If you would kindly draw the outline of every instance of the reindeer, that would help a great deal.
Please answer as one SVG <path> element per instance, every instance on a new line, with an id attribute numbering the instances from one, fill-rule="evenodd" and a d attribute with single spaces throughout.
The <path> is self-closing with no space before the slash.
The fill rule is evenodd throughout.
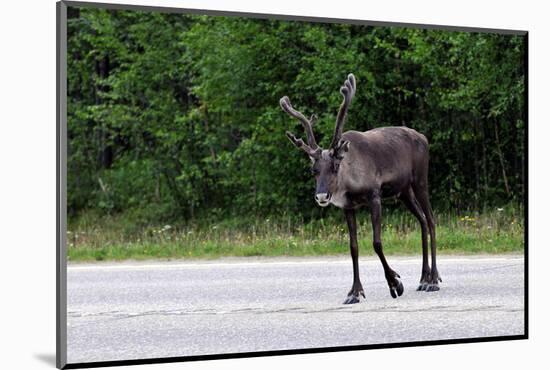
<path id="1" fill-rule="evenodd" d="M 337 115 L 335 129 L 329 149 L 323 149 L 317 145 L 312 128 L 315 115 L 308 120 L 303 114 L 293 108 L 287 95 L 280 99 L 280 106 L 287 113 L 300 121 L 305 131 L 307 143 L 287 131 L 286 135 L 293 144 L 307 153 L 312 163 L 312 172 L 316 179 L 315 200 L 321 208 L 331 204 L 343 210 L 348 225 L 353 271 L 353 280 L 352 287 L 343 303 L 348 304 L 358 303 L 365 294 L 359 277 L 356 209 L 369 205 L 373 231 L 373 247 L 382 264 L 391 295 L 394 299 L 402 295 L 404 290 L 399 274 L 390 267 L 384 255 L 381 240 L 381 199 L 389 197 L 398 197 L 420 223 L 422 235 L 422 269 L 418 291 L 438 291 L 440 279 L 436 263 L 436 242 L 434 218 L 429 199 L 428 186 L 428 169 L 429 161 L 428 142 L 425 136 L 412 129 L 405 127 L 385 127 L 373 129 L 365 132 L 351 131 L 342 132 L 348 109 L 356 91 L 356 80 L 353 74 L 349 74 L 340 90 L 343 99 Z M 431 252 L 431 269 L 428 260 L 428 232 L 429 232 Z"/>

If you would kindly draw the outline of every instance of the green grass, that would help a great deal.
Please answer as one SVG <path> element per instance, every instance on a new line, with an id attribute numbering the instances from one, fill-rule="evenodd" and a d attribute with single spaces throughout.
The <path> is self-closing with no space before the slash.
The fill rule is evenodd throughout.
<path id="1" fill-rule="evenodd" d="M 99 217 L 91 213 L 86 213 L 75 219 L 69 219 L 69 229 L 67 235 L 69 261 L 168 259 L 215 258 L 225 256 L 308 256 L 349 254 L 347 229 L 343 217 L 332 216 L 306 223 L 300 220 L 288 218 L 258 218 L 252 219 L 234 218 L 214 223 L 198 222 L 186 224 L 162 225 L 132 223 L 125 215 Z M 437 214 L 437 230 L 438 254 L 522 253 L 524 246 L 523 210 L 513 207 L 492 209 L 482 213 Z M 412 255 L 421 253 L 421 238 L 419 225 L 411 215 L 399 211 L 384 215 L 382 239 L 385 253 L 391 255 Z M 363 210 L 358 218 L 360 255 L 373 255 L 371 226 L 367 213 Z"/>

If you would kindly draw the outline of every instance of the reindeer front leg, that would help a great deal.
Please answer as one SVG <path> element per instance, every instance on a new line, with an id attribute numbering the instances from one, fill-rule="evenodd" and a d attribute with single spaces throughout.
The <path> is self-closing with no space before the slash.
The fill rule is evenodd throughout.
<path id="1" fill-rule="evenodd" d="M 357 226 L 356 221 L 355 210 L 351 209 L 345 209 L 344 211 L 348 227 L 350 242 L 350 250 L 352 259 L 353 269 L 353 282 L 352 287 L 344 303 L 345 304 L 352 304 L 360 302 L 360 296 L 366 297 L 365 296 L 362 285 L 360 281 L 359 273 L 358 258 Z"/>
<path id="2" fill-rule="evenodd" d="M 393 270 L 389 266 L 383 253 L 381 238 L 381 200 L 379 194 L 373 194 L 370 199 L 371 218 L 373 230 L 373 247 L 382 264 L 387 282 L 389 287 L 391 296 L 395 298 L 402 295 L 404 290 L 403 285 L 400 280 L 400 276 Z"/>

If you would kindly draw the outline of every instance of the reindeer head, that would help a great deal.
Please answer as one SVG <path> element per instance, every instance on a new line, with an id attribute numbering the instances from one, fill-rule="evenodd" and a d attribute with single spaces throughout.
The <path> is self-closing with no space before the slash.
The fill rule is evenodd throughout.
<path id="1" fill-rule="evenodd" d="M 337 184 L 337 177 L 341 162 L 349 148 L 350 142 L 341 139 L 343 126 L 349 106 L 354 96 L 356 89 L 356 81 L 353 74 L 349 74 L 340 90 L 344 98 L 342 102 L 337 116 L 334 134 L 329 149 L 323 149 L 317 145 L 313 132 L 312 126 L 316 118 L 313 114 L 309 120 L 303 114 L 293 108 L 288 97 L 286 96 L 280 99 L 280 107 L 291 116 L 299 120 L 304 128 L 307 140 L 307 145 L 303 140 L 298 138 L 293 134 L 287 131 L 286 135 L 294 145 L 307 153 L 312 162 L 312 173 L 315 177 L 316 183 L 315 199 L 320 206 L 324 207 L 329 205 L 331 200 L 331 196 L 335 193 Z"/>

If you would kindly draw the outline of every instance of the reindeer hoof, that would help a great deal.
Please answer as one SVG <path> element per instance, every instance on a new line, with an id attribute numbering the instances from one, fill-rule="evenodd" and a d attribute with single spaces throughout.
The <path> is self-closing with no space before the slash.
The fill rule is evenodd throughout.
<path id="1" fill-rule="evenodd" d="M 396 280 L 396 284 L 392 284 L 390 287 L 390 293 L 391 295 L 394 299 L 403 294 L 404 290 L 403 284 L 402 283 L 399 278 L 396 277 L 395 280 Z"/>
<path id="2" fill-rule="evenodd" d="M 424 291 L 429 292 L 433 292 L 438 291 L 440 290 L 439 283 L 440 282 L 442 282 L 442 280 L 439 276 L 439 274 L 436 270 L 434 274 L 432 271 L 431 275 L 425 284 L 426 284 L 426 289 L 425 287 Z"/>
<path id="3" fill-rule="evenodd" d="M 441 279 L 437 278 L 431 281 L 426 288 L 426 292 L 437 292 L 439 289 L 439 282 L 437 282 Z"/>
<path id="4" fill-rule="evenodd" d="M 342 303 L 345 304 L 355 304 L 360 302 L 360 300 L 359 296 L 351 295 L 353 296 L 348 296 L 344 302 Z"/>
<path id="5" fill-rule="evenodd" d="M 364 299 L 365 298 L 365 294 L 362 288 L 358 289 L 355 289 L 351 288 L 353 289 L 349 292 L 347 297 L 343 303 L 344 304 L 352 304 L 359 303 L 361 300 L 361 295 Z"/>
<path id="6" fill-rule="evenodd" d="M 425 282 L 420 282 L 419 287 L 418 285 L 417 291 L 426 291 L 427 288 L 429 284 L 427 283 L 429 282 L 423 281 Z"/>
<path id="7" fill-rule="evenodd" d="M 439 274 L 437 271 L 433 272 L 429 272 L 423 271 L 417 291 L 427 291 L 425 292 L 439 291 L 440 289 L 438 283 L 443 281 L 442 280 L 439 276 Z"/>

